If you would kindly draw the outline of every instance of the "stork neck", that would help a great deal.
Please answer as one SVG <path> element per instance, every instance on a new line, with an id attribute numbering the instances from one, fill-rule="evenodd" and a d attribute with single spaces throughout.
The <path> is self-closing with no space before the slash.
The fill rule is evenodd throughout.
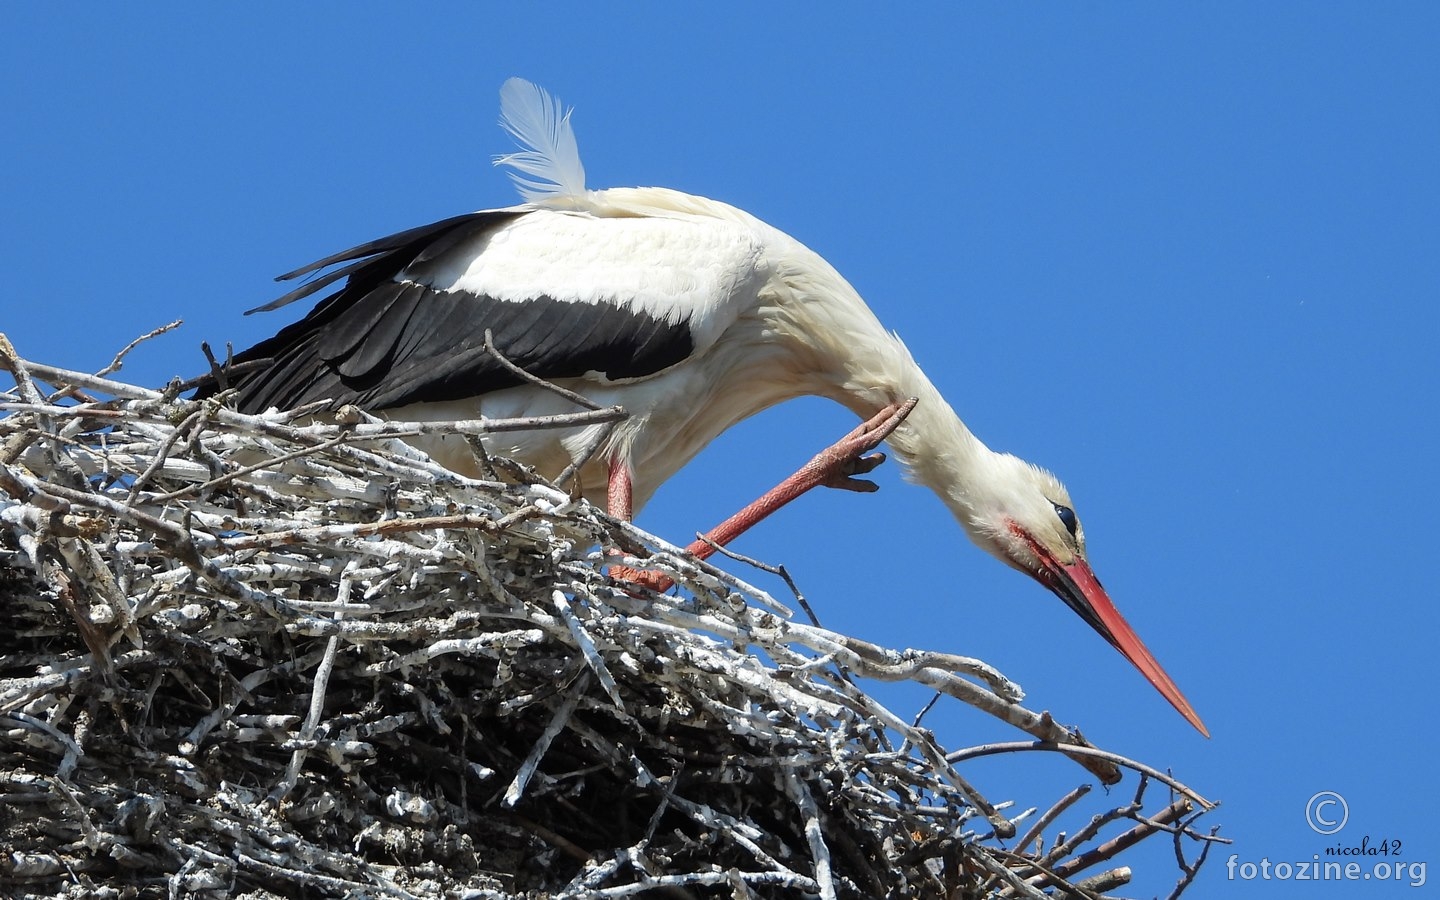
<path id="1" fill-rule="evenodd" d="M 831 397 L 867 420 L 886 407 L 914 396 L 917 406 L 887 441 L 912 480 L 932 488 L 966 529 L 973 534 L 978 509 L 983 506 L 986 475 L 997 455 L 971 433 L 918 365 L 900 339 L 886 330 L 849 283 L 821 258 L 781 232 L 770 231 L 771 240 L 789 249 L 787 265 L 779 268 L 769 313 L 776 317 L 776 330 L 796 343 L 793 358 L 802 360 L 814 393 Z"/>
<path id="2" fill-rule="evenodd" d="M 858 348 L 846 365 L 846 383 L 836 398 L 863 418 L 868 418 L 889 404 L 913 397 L 918 399 L 916 407 L 887 441 L 909 478 L 932 489 L 969 531 L 986 486 L 984 472 L 996 454 L 972 433 L 895 336 L 885 333 L 882 340 Z"/>

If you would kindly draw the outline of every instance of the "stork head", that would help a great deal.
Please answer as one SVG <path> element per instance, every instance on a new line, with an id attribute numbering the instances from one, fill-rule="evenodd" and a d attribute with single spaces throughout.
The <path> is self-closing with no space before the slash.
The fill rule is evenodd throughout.
<path id="1" fill-rule="evenodd" d="M 1118 611 L 1092 571 L 1086 557 L 1084 533 L 1066 489 L 1051 473 L 1008 454 L 994 454 L 991 463 L 993 470 L 974 487 L 979 495 L 968 497 L 968 521 L 962 521 L 971 537 L 983 548 L 1007 564 L 1027 574 L 1053 592 L 1139 669 L 1149 682 L 1204 736 L 1210 734 L 1182 693 Z"/>

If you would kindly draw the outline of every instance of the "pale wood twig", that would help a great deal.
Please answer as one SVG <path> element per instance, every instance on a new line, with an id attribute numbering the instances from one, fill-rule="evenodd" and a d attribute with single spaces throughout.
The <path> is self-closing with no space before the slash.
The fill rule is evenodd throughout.
<path id="1" fill-rule="evenodd" d="M 123 366 L 123 361 L 126 356 L 141 344 L 158 336 L 169 332 L 183 325 L 183 320 L 177 319 L 141 335 L 130 342 L 116 354 L 110 363 L 96 373 L 96 377 L 105 377 L 121 370 Z"/>

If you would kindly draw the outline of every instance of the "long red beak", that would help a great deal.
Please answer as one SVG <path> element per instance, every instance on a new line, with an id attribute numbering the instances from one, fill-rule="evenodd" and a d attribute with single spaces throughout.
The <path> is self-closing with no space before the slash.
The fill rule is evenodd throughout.
<path id="1" fill-rule="evenodd" d="M 1054 560 L 1033 540 L 1025 536 L 1044 566 L 1036 578 L 1058 596 L 1103 637 L 1119 650 L 1145 677 L 1200 733 L 1208 738 L 1210 733 L 1189 702 L 1114 605 L 1086 562 L 1081 558 L 1070 564 L 1061 564 Z"/>

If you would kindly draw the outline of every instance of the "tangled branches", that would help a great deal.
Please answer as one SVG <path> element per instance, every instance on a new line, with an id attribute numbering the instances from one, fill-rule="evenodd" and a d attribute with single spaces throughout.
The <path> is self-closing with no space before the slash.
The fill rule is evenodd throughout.
<path id="1" fill-rule="evenodd" d="M 1174 840 L 1185 889 L 1213 839 L 1192 826 L 1210 804 L 1172 778 L 1101 750 L 1021 703 L 1020 690 L 984 662 L 945 654 L 889 650 L 798 620 L 777 600 L 511 465 L 506 482 L 462 479 L 397 440 L 422 427 L 399 423 L 299 424 L 293 415 L 243 416 L 223 407 L 22 360 L 0 335 L 0 364 L 15 380 L 0 398 L 0 601 L 7 617 L 0 652 L 0 886 L 38 896 L 620 897 L 663 888 L 676 896 L 983 897 L 1093 896 L 1129 881 L 1128 868 L 1085 874 L 1155 834 Z M 1054 826 L 1086 790 L 1012 817 L 963 777 L 962 759 L 1006 744 L 953 752 L 864 692 L 859 679 L 914 680 L 1030 733 L 1024 748 L 1066 753 L 1107 784 L 1125 767 L 1145 771 L 1132 801 L 1100 814 L 1065 838 Z M 635 548 L 620 563 L 665 572 L 682 590 L 660 596 L 604 575 L 609 547 Z M 1147 791 L 1159 779 L 1170 791 L 1159 809 L 1146 813 Z M 512 424 L 480 420 L 450 426 L 476 435 Z"/>

